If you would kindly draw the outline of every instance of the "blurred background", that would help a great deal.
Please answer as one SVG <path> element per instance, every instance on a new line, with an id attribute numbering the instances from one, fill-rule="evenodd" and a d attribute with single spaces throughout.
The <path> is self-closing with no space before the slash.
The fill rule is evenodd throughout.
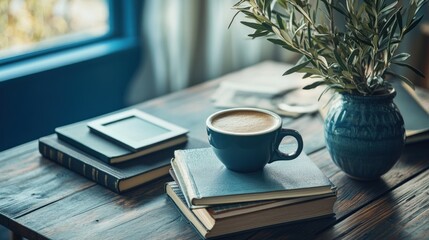
<path id="1" fill-rule="evenodd" d="M 7 149 L 52 133 L 56 127 L 93 117 L 216 78 L 222 75 L 269 59 L 293 64 L 297 60 L 296 56 L 262 39 L 252 40 L 246 37 L 251 31 L 240 24 L 238 18 L 228 30 L 229 23 L 235 13 L 231 8 L 236 0 L 211 1 L 191 0 L 162 0 L 152 1 L 128 0 L 0 0 L 0 151 Z M 404 45 L 406 51 L 412 53 L 412 62 L 426 72 L 429 29 L 424 25 L 416 29 Z M 429 87 L 428 81 L 410 76 L 419 86 Z"/>

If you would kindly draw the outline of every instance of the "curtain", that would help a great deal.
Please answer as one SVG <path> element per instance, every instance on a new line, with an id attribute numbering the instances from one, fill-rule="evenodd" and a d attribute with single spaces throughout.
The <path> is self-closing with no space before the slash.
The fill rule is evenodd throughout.
<path id="1" fill-rule="evenodd" d="M 242 16 L 237 17 L 229 30 L 228 26 L 235 12 L 231 8 L 237 0 L 208 1 L 194 0 L 158 0 L 144 2 L 142 17 L 142 63 L 134 78 L 130 83 L 126 100 L 128 105 L 171 92 L 218 77 L 226 73 L 269 59 L 292 62 L 296 60 L 296 56 L 273 44 L 263 39 L 256 39 L 252 40 L 246 36 L 253 31 L 238 22 L 244 20 Z"/>

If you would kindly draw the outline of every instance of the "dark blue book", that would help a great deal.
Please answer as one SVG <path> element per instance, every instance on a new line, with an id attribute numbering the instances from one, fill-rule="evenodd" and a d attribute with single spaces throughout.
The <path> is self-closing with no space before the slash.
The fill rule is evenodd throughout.
<path id="1" fill-rule="evenodd" d="M 129 161 L 113 165 L 106 164 L 95 157 L 67 143 L 60 140 L 54 134 L 39 139 L 39 151 L 44 157 L 57 163 L 95 182 L 106 187 L 115 192 L 120 193 L 126 191 L 163 176 L 167 175 L 170 168 L 170 162 L 176 149 L 185 149 L 207 147 L 207 143 L 191 138 L 185 143 L 133 159 L 133 161 Z"/>
<path id="2" fill-rule="evenodd" d="M 315 164 L 303 153 L 296 159 L 289 161 L 279 161 L 266 165 L 262 171 L 247 173 L 240 173 L 229 170 L 219 161 L 211 148 L 201 148 L 203 149 L 180 150 L 175 151 L 175 157 L 171 164 L 180 186 L 185 196 L 189 208 L 193 208 L 210 205 L 234 203 L 267 200 L 292 198 L 314 196 L 335 193 L 335 188 L 331 182 Z"/>
<path id="3" fill-rule="evenodd" d="M 105 162 L 109 164 L 115 164 L 135 159 L 136 158 L 142 156 L 173 146 L 180 144 L 187 141 L 187 135 L 182 135 L 169 139 L 163 139 L 163 140 L 147 146 L 136 151 L 131 150 L 112 140 L 99 135 L 91 131 L 87 125 L 89 121 L 84 121 L 60 127 L 55 129 L 59 139 Z"/>

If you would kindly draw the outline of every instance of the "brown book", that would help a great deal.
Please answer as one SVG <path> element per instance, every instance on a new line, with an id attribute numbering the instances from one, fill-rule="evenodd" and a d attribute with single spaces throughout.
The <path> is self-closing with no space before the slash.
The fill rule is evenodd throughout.
<path id="1" fill-rule="evenodd" d="M 172 200 L 180 211 L 188 220 L 192 224 L 199 234 L 205 238 L 210 238 L 243 231 L 291 222 L 323 217 L 329 216 L 333 216 L 333 208 L 336 198 L 334 194 L 316 197 L 269 201 L 254 202 L 239 204 L 232 204 L 212 206 L 204 208 L 191 209 L 187 207 L 185 198 L 178 185 L 174 182 L 170 182 L 166 184 L 166 193 Z"/>

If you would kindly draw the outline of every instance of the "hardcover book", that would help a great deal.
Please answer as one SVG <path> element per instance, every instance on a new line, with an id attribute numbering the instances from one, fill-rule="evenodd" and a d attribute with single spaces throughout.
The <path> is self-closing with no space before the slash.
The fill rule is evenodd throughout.
<path id="1" fill-rule="evenodd" d="M 119 144 L 115 141 L 110 140 L 91 131 L 87 125 L 89 121 L 83 121 L 54 129 L 59 139 L 107 163 L 114 164 L 126 161 L 158 151 L 187 141 L 187 136 L 183 135 L 162 141 L 148 146 L 137 151 L 131 150 Z"/>
<path id="2" fill-rule="evenodd" d="M 75 172 L 80 174 L 93 181 L 108 188 L 113 191 L 119 193 L 133 188 L 167 174 L 170 167 L 170 161 L 176 149 L 183 149 L 198 148 L 207 146 L 208 144 L 196 139 L 190 138 L 188 142 L 143 156 L 138 157 L 133 160 L 114 165 L 106 164 L 95 157 L 67 143 L 60 140 L 54 134 L 39 139 L 39 151 L 45 157 Z"/>
<path id="3" fill-rule="evenodd" d="M 393 84 L 397 93 L 397 95 L 394 99 L 395 104 L 397 105 L 403 117 L 406 131 L 406 143 L 412 143 L 429 139 L 429 114 L 421 104 L 415 92 L 411 89 L 398 81 L 394 81 Z"/>
<path id="4" fill-rule="evenodd" d="M 192 210 L 200 219 L 211 219 L 208 221 L 212 222 L 217 219 L 235 216 L 277 207 L 281 206 L 290 205 L 295 203 L 307 201 L 327 197 L 336 197 L 336 192 L 332 192 L 330 193 L 321 195 L 306 197 L 285 199 L 273 200 L 267 200 L 235 203 L 207 206 L 204 208 L 192 206 L 191 208 Z M 177 178 L 173 170 L 170 167 L 169 173 L 175 182 L 168 183 L 173 190 L 180 187 L 178 183 Z M 183 194 L 180 189 L 180 191 L 175 191 L 176 193 L 180 192 L 180 196 L 184 198 Z M 185 198 L 183 201 L 186 202 Z"/>
<path id="5" fill-rule="evenodd" d="M 328 194 L 335 192 L 335 188 L 329 180 L 313 162 L 303 153 L 295 159 L 290 161 L 279 161 L 266 165 L 262 171 L 247 173 L 238 173 L 227 169 L 217 158 L 211 148 L 200 148 L 202 149 L 178 150 L 174 154 L 175 158 L 172 161 L 172 167 L 179 183 L 179 185 L 184 193 L 189 208 L 202 207 L 208 205 L 248 202 L 254 201 L 280 199 L 314 196 Z"/>
<path id="6" fill-rule="evenodd" d="M 166 192 L 178 209 L 194 227 L 200 235 L 206 238 L 210 238 L 243 231 L 253 229 L 296 221 L 300 221 L 329 216 L 333 216 L 333 206 L 336 199 L 336 195 L 322 196 L 311 199 L 305 198 L 274 201 L 263 201 L 256 203 L 247 203 L 220 205 L 206 208 L 193 209 L 189 209 L 186 204 L 185 196 L 179 187 L 175 182 L 170 182 L 166 184 Z M 256 206 L 265 206 L 265 208 L 255 211 L 245 211 Z M 234 212 L 234 214 L 225 215 L 224 212 Z"/>

